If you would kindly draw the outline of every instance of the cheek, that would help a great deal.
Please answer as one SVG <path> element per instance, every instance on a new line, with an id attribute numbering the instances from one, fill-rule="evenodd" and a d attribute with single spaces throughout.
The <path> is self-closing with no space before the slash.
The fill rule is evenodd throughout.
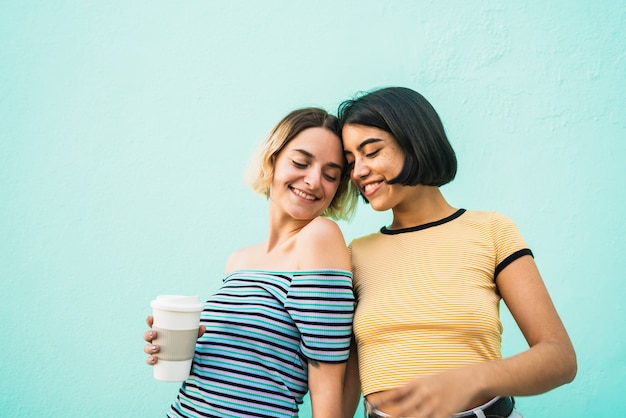
<path id="1" fill-rule="evenodd" d="M 325 190 L 325 196 L 329 199 L 329 203 L 331 202 L 338 189 L 339 185 L 338 181 L 337 183 L 327 183 L 324 188 Z"/>
<path id="2" fill-rule="evenodd" d="M 295 171 L 290 164 L 284 164 L 276 164 L 273 175 L 273 181 L 285 181 L 293 177 L 293 171 Z"/>
<path id="3" fill-rule="evenodd" d="M 404 156 L 397 153 L 393 153 L 382 156 L 377 163 L 380 170 L 388 171 L 391 176 L 396 177 L 400 174 L 404 166 Z"/>

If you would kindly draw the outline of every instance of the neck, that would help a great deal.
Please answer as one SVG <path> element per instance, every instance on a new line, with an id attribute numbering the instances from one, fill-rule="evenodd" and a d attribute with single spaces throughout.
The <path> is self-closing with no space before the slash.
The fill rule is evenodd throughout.
<path id="1" fill-rule="evenodd" d="M 413 187 L 407 198 L 392 208 L 393 216 L 393 221 L 389 229 L 400 229 L 412 227 L 440 220 L 453 214 L 457 209 L 448 204 L 438 187 L 417 185 Z"/>
<path id="2" fill-rule="evenodd" d="M 270 207 L 269 216 L 269 225 L 268 238 L 266 242 L 266 252 L 268 253 L 288 242 L 294 237 L 307 225 L 311 222 L 311 219 L 303 220 L 298 220 L 291 217 L 284 213 L 279 213 Z"/>

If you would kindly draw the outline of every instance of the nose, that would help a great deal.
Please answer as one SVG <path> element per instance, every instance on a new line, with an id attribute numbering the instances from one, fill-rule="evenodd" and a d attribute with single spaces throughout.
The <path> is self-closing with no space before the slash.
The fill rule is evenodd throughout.
<path id="1" fill-rule="evenodd" d="M 356 157 L 351 171 L 351 175 L 352 179 L 356 180 L 364 178 L 364 177 L 368 175 L 370 170 L 369 169 L 362 159 Z"/>
<path id="2" fill-rule="evenodd" d="M 304 183 L 312 189 L 318 188 L 321 183 L 321 178 L 322 174 L 321 170 L 314 168 L 310 168 L 312 169 L 308 170 L 304 178 Z"/>

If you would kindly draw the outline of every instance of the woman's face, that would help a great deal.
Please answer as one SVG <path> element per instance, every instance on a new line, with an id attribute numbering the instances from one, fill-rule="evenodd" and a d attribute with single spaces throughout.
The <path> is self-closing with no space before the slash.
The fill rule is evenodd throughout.
<path id="1" fill-rule="evenodd" d="M 393 136 L 389 133 L 374 127 L 355 124 L 345 124 L 342 133 L 345 156 L 351 171 L 351 178 L 353 182 L 375 210 L 382 211 L 390 209 L 397 205 L 403 198 L 403 186 L 399 184 L 388 184 L 388 181 L 397 177 L 401 171 L 405 160 L 405 154 Z"/>
<path id="2" fill-rule="evenodd" d="M 291 217 L 298 220 L 309 220 L 318 216 L 327 209 L 334 197 L 339 185 L 344 164 L 343 152 L 340 139 L 328 129 L 319 127 L 304 130 L 290 141 L 277 155 L 274 166 L 274 174 L 270 190 L 270 201 L 280 207 Z"/>

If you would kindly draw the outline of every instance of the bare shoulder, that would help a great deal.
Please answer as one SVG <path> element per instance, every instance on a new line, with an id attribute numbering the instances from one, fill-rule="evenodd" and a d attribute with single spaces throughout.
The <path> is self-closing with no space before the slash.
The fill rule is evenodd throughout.
<path id="1" fill-rule="evenodd" d="M 336 222 L 330 219 L 322 217 L 317 217 L 310 222 L 301 232 L 301 237 L 305 238 L 308 240 L 318 240 L 339 239 L 344 240 L 341 230 Z"/>
<path id="2" fill-rule="evenodd" d="M 350 270 L 349 256 L 344 237 L 337 223 L 327 218 L 319 217 L 309 223 L 299 234 L 296 250 L 300 267 L 304 269 L 320 269 L 329 268 Z"/>
<path id="3" fill-rule="evenodd" d="M 255 245 L 247 246 L 234 251 L 228 258 L 226 265 L 226 274 L 237 270 L 241 270 L 250 269 L 254 262 L 258 256 L 259 249 L 260 243 Z"/>

